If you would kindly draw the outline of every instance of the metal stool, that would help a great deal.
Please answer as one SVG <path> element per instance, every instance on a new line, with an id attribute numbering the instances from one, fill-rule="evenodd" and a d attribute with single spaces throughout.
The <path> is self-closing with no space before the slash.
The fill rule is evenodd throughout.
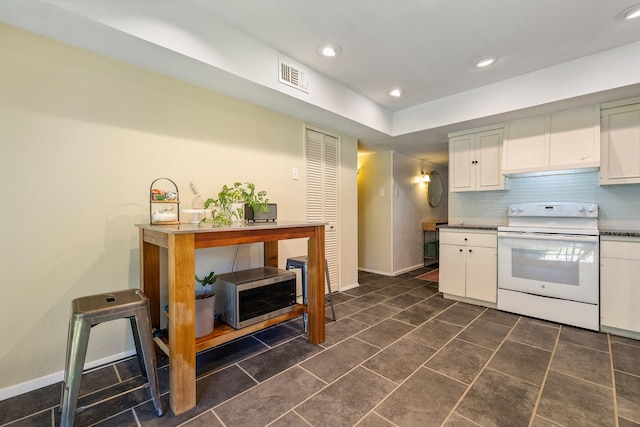
<path id="1" fill-rule="evenodd" d="M 62 385 L 61 422 L 61 427 L 72 427 L 74 422 L 75 414 L 84 408 L 76 409 L 91 327 L 109 321 L 122 318 L 129 318 L 133 334 L 138 360 L 143 377 L 147 379 L 153 403 L 158 416 L 163 416 L 164 410 L 160 397 L 150 319 L 149 299 L 138 289 L 121 291 L 84 297 L 73 299 L 69 326 L 64 381 Z"/>
<path id="2" fill-rule="evenodd" d="M 291 257 L 287 259 L 286 270 L 295 269 L 293 268 L 301 269 L 303 305 L 308 305 L 307 292 L 308 259 L 308 256 Z M 328 263 L 325 257 L 325 276 L 329 292 L 328 296 L 325 296 L 325 300 L 329 301 L 331 308 L 333 321 L 336 321 L 335 312 L 332 299 L 332 292 L 329 274 Z M 307 327 L 308 317 L 306 311 L 303 316 L 304 332 L 307 333 Z"/>

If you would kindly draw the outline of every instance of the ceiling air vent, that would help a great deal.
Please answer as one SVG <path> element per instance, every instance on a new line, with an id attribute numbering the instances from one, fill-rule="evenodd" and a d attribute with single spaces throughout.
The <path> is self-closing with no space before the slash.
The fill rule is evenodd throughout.
<path id="1" fill-rule="evenodd" d="M 279 81 L 282 83 L 300 90 L 308 94 L 308 83 L 307 76 L 306 72 L 302 71 L 297 67 L 280 60 L 279 63 Z"/>

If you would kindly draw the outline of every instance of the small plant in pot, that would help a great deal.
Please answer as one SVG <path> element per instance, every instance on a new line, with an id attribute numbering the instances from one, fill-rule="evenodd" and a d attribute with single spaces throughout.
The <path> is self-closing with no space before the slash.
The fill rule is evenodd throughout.
<path id="1" fill-rule="evenodd" d="M 196 339 L 209 334 L 214 330 L 215 312 L 215 293 L 212 288 L 212 285 L 216 282 L 217 277 L 213 271 L 201 279 L 195 274 L 195 280 L 200 284 L 201 289 L 196 290 L 195 298 L 196 310 Z"/>
<path id="2" fill-rule="evenodd" d="M 205 221 L 210 221 L 217 225 L 231 225 L 244 223 L 244 209 L 245 205 L 251 206 L 255 214 L 265 213 L 268 209 L 268 201 L 266 191 L 256 191 L 254 183 L 244 182 L 235 182 L 232 186 L 224 185 L 218 194 L 216 199 L 210 198 L 205 201 L 205 209 L 212 208 L 210 219 L 205 219 Z"/>

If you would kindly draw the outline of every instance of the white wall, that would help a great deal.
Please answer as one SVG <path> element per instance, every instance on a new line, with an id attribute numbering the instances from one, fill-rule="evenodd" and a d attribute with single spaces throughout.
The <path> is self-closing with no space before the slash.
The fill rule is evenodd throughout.
<path id="1" fill-rule="evenodd" d="M 60 380 L 64 362 L 70 300 L 80 296 L 139 286 L 138 231 L 133 224 L 149 222 L 148 187 L 156 177 L 171 177 L 179 186 L 183 208 L 190 207 L 189 181 L 194 181 L 204 196 L 214 196 L 222 184 L 249 180 L 268 192 L 269 200 L 278 204 L 279 219 L 304 220 L 304 175 L 297 182 L 291 179 L 292 166 L 304 171 L 303 142 L 304 123 L 298 120 L 20 30 L 0 24 L 0 176 L 5 204 L 1 220 L 0 275 L 3 285 L 1 318 L 3 329 L 0 357 L 0 399 Z M 340 239 L 342 253 L 350 256 L 341 260 L 342 280 L 351 285 L 357 281 L 356 200 L 356 139 L 342 135 L 340 182 L 340 220 L 353 229 Z M 92 331 L 87 361 L 99 362 L 130 352 L 132 345 L 125 320 L 97 326 Z M 231 270 L 234 247 L 201 251 L 196 258 L 196 273 L 214 270 L 220 274 Z M 240 246 L 236 269 L 259 265 L 262 260 L 260 245 Z M 280 263 L 283 267 L 286 257 L 306 251 L 305 240 L 280 243 Z"/>

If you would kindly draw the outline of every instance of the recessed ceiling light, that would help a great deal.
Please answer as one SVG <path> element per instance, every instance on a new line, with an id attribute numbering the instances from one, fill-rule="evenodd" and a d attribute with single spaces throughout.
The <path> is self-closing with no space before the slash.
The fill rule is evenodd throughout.
<path id="1" fill-rule="evenodd" d="M 486 56 L 477 60 L 475 66 L 478 68 L 484 68 L 489 66 L 495 63 L 497 59 L 493 56 Z"/>
<path id="2" fill-rule="evenodd" d="M 636 5 L 630 7 L 624 10 L 618 15 L 617 19 L 620 20 L 625 21 L 635 19 L 640 17 L 640 4 L 636 4 Z"/>
<path id="3" fill-rule="evenodd" d="M 388 95 L 394 97 L 399 97 L 403 94 L 403 90 L 399 88 L 394 88 L 396 89 L 392 89 L 387 92 Z"/>
<path id="4" fill-rule="evenodd" d="M 327 44 L 320 47 L 319 51 L 322 56 L 329 57 L 334 57 L 340 54 L 341 50 L 339 46 L 332 44 Z"/>

